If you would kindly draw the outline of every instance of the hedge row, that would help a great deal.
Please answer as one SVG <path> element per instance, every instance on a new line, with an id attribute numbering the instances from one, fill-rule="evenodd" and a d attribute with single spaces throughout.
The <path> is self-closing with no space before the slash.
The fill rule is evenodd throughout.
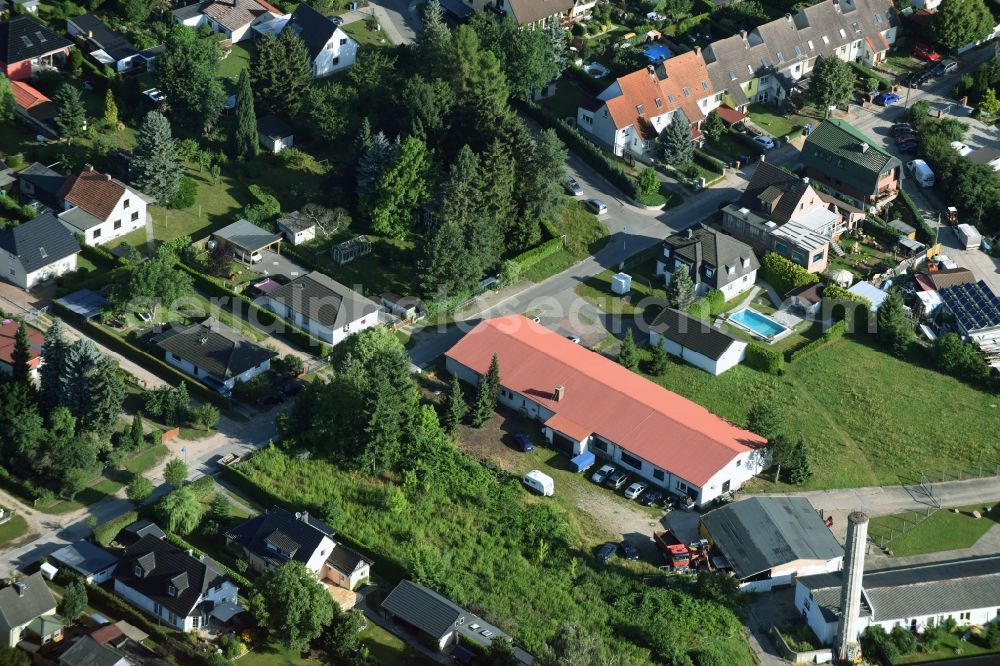
<path id="1" fill-rule="evenodd" d="M 700 148 L 695 148 L 693 155 L 693 162 L 706 169 L 714 173 L 723 174 L 726 164 L 722 161 L 709 154 Z"/>
<path id="2" fill-rule="evenodd" d="M 693 301 L 685 310 L 686 313 L 697 319 L 708 320 L 712 315 L 710 303 L 704 298 Z"/>
<path id="3" fill-rule="evenodd" d="M 785 360 L 784 355 L 757 342 L 752 342 L 747 346 L 746 364 L 752 368 L 768 374 L 777 375 L 781 375 L 784 371 Z"/>
<path id="4" fill-rule="evenodd" d="M 234 313 L 234 303 L 241 302 L 247 306 L 247 313 L 253 311 L 258 322 L 264 326 L 273 326 L 280 322 L 277 329 L 272 333 L 305 350 L 317 349 L 319 357 L 326 357 L 329 353 L 329 347 L 303 330 L 281 318 L 273 312 L 260 306 L 244 295 L 231 290 L 182 262 L 176 265 L 192 277 L 195 287 L 210 296 L 218 298 L 223 303 L 229 304 L 224 308 L 236 316 L 242 316 L 242 313 Z"/>
<path id="5" fill-rule="evenodd" d="M 100 268 L 111 269 L 117 267 L 120 263 L 119 259 L 106 248 L 102 246 L 94 246 L 81 243 L 81 255 L 96 266 Z"/>
<path id="6" fill-rule="evenodd" d="M 241 595 L 247 596 L 254 587 L 253 583 L 246 577 L 227 566 L 223 564 L 200 549 L 194 546 L 181 537 L 171 532 L 166 532 L 166 540 L 175 546 L 186 551 L 191 551 L 195 554 L 208 557 L 221 569 L 223 573 L 239 586 Z M 211 479 L 213 477 L 203 477 Z"/>
<path id="7" fill-rule="evenodd" d="M 820 337 L 794 350 L 791 350 L 787 355 L 787 361 L 790 363 L 823 347 L 833 341 L 842 337 L 846 333 L 847 327 L 847 322 L 842 320 L 837 322 L 831 327 Z"/>
<path id="8" fill-rule="evenodd" d="M 877 216 L 871 215 L 863 220 L 862 227 L 865 232 L 883 241 L 891 244 L 897 242 L 899 238 L 903 235 L 900 231 L 890 226 L 883 220 Z"/>
<path id="9" fill-rule="evenodd" d="M 510 261 L 516 264 L 522 273 L 541 261 L 557 253 L 563 249 L 564 243 L 562 237 L 551 239 L 514 257 Z"/>
<path id="10" fill-rule="evenodd" d="M 563 120 L 553 116 L 533 102 L 517 102 L 512 100 L 516 105 L 543 127 L 553 129 L 569 150 L 574 152 L 611 183 L 619 188 L 628 196 L 634 199 L 638 194 L 635 180 L 625 172 L 624 167 L 611 159 L 603 150 L 586 138 L 576 129 Z"/>
<path id="11" fill-rule="evenodd" d="M 90 336 L 123 356 L 155 374 L 168 383 L 175 386 L 182 382 L 186 384 L 190 394 L 201 400 L 213 403 L 222 408 L 229 407 L 229 401 L 218 393 L 185 374 L 173 366 L 109 332 L 102 326 L 96 324 L 71 311 L 58 302 L 53 302 L 51 309 L 64 319 L 87 331 Z"/>
<path id="12" fill-rule="evenodd" d="M 781 297 L 796 288 L 818 282 L 818 276 L 808 272 L 805 268 L 786 258 L 774 252 L 768 252 L 761 262 L 761 278 L 772 285 Z"/>
<path id="13" fill-rule="evenodd" d="M 186 488 L 190 489 L 199 500 L 204 500 L 208 495 L 214 491 L 215 486 L 215 482 L 212 476 L 205 475 L 198 478 L 185 486 Z"/>
<path id="14" fill-rule="evenodd" d="M 105 547 L 109 545 L 123 528 L 137 521 L 139 517 L 137 512 L 132 510 L 97 526 L 93 529 L 93 540 L 98 544 Z"/>
<path id="15" fill-rule="evenodd" d="M 852 292 L 836 284 L 824 286 L 822 296 L 823 300 L 851 301 L 856 302 L 870 308 L 872 304 L 870 300 L 858 294 Z"/>
<path id="16" fill-rule="evenodd" d="M 849 64 L 853 67 L 859 76 L 864 80 L 872 77 L 878 81 L 880 90 L 890 90 L 892 86 L 891 82 L 874 71 L 856 62 L 852 61 Z"/>
<path id="17" fill-rule="evenodd" d="M 933 242 L 936 236 L 935 232 L 927 222 L 910 196 L 900 187 L 897 201 L 902 202 L 898 207 L 902 214 L 905 222 L 917 229 L 918 240 L 924 243 L 928 244 Z"/>

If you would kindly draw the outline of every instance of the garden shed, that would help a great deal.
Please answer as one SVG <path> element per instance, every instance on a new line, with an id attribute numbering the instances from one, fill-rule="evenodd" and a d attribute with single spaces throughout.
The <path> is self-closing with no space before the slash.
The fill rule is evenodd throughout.
<path id="1" fill-rule="evenodd" d="M 348 263 L 371 252 L 371 241 L 364 236 L 358 236 L 350 240 L 334 245 L 331 251 L 331 256 L 335 262 L 342 265 Z"/>

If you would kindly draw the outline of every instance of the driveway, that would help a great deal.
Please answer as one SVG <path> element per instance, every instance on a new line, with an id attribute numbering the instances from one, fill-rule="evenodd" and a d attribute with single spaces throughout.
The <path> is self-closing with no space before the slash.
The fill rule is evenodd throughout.
<path id="1" fill-rule="evenodd" d="M 971 270 L 977 279 L 985 281 L 995 294 L 1000 294 L 1000 259 L 992 257 L 978 249 L 970 250 L 964 249 L 959 242 L 958 237 L 954 229 L 949 227 L 943 227 L 939 233 L 939 240 L 944 247 L 943 252 L 952 259 L 961 267 Z"/>
<path id="2" fill-rule="evenodd" d="M 286 257 L 271 250 L 265 250 L 262 254 L 262 260 L 255 264 L 248 266 L 252 271 L 265 276 L 281 275 L 291 280 L 302 275 L 309 273 L 310 271 L 300 266 Z"/>

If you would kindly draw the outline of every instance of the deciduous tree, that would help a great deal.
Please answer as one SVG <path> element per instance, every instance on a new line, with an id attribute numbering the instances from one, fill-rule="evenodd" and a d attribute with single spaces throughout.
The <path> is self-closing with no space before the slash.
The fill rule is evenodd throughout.
<path id="1" fill-rule="evenodd" d="M 853 93 L 856 78 L 853 70 L 847 63 L 835 56 L 820 57 L 811 76 L 808 91 L 809 98 L 822 113 L 827 114 L 831 106 L 844 104 Z"/>
<path id="2" fill-rule="evenodd" d="M 17 108 L 16 99 L 14 95 L 9 81 L 5 75 L 0 72 L 0 123 L 5 123 L 13 120 Z"/>
<path id="3" fill-rule="evenodd" d="M 175 489 L 164 497 L 155 507 L 155 513 L 169 531 L 183 536 L 189 534 L 197 528 L 205 513 L 206 509 L 190 486 Z"/>
<path id="4" fill-rule="evenodd" d="M 305 567 L 301 562 L 289 561 L 279 568 L 262 576 L 249 599 L 249 609 L 256 619 L 259 626 L 266 630 L 271 641 L 284 647 L 302 652 L 329 626 L 333 618 L 333 602 L 327 591 Z"/>
<path id="5" fill-rule="evenodd" d="M 188 470 L 187 466 L 183 460 L 179 458 L 174 458 L 167 462 L 164 471 L 164 477 L 165 481 L 175 488 L 179 488 L 187 478 L 188 474 Z"/>
<path id="6" fill-rule="evenodd" d="M 169 33 L 165 43 L 166 51 L 157 60 L 156 72 L 159 88 L 166 96 L 170 106 L 171 117 L 181 126 L 201 132 L 211 127 L 218 118 L 225 100 L 225 93 L 219 74 L 220 52 L 213 39 L 200 37 L 196 32 L 188 28 L 176 26 Z"/>
<path id="7" fill-rule="evenodd" d="M 701 128 L 703 132 L 710 142 L 717 142 L 726 131 L 726 126 L 720 117 L 717 112 L 711 112 L 707 117 Z"/>
<path id="8" fill-rule="evenodd" d="M 257 156 L 259 151 L 259 144 L 253 94 L 248 69 L 243 69 L 240 74 L 237 85 L 235 119 L 231 132 L 231 149 L 234 156 L 239 159 L 251 159 Z"/>
<path id="9" fill-rule="evenodd" d="M 783 423 L 783 416 L 781 410 L 772 399 L 753 403 L 748 412 L 747 419 L 747 428 L 770 442 L 776 438 L 781 431 Z"/>
<path id="10" fill-rule="evenodd" d="M 129 500 L 138 505 L 144 502 L 153 492 L 154 488 L 152 482 L 144 476 L 136 474 L 130 481 L 126 487 L 126 495 Z"/>
<path id="11" fill-rule="evenodd" d="M 145 117 L 139 131 L 129 168 L 131 181 L 139 190 L 154 197 L 163 205 L 168 205 L 178 193 L 182 171 L 180 167 L 169 121 L 158 111 L 150 111 Z"/>
<path id="12" fill-rule="evenodd" d="M 509 85 L 510 95 L 527 101 L 533 92 L 542 88 L 557 78 L 561 70 L 554 42 L 547 30 L 522 30 L 512 18 L 496 19 L 484 13 L 474 15 L 471 23 L 478 35 L 483 48 L 488 49 L 496 55 Z"/>
<path id="13" fill-rule="evenodd" d="M 930 36 L 938 44 L 950 50 L 954 51 L 967 44 L 983 38 L 990 34 L 995 23 L 985 3 L 981 0 L 942 0 L 932 17 L 929 27 Z"/>

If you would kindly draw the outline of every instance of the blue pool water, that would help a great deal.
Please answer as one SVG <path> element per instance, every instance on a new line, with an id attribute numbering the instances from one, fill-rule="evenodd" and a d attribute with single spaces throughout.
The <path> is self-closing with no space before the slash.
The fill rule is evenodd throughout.
<path id="1" fill-rule="evenodd" d="M 763 338 L 770 338 L 788 330 L 786 327 L 763 315 L 749 308 L 745 308 L 730 315 L 728 320 L 747 329 Z"/>
<path id="2" fill-rule="evenodd" d="M 660 44 L 652 44 L 643 49 L 644 54 L 650 62 L 657 62 L 658 60 L 670 58 L 671 54 L 670 50 L 667 47 Z"/>

